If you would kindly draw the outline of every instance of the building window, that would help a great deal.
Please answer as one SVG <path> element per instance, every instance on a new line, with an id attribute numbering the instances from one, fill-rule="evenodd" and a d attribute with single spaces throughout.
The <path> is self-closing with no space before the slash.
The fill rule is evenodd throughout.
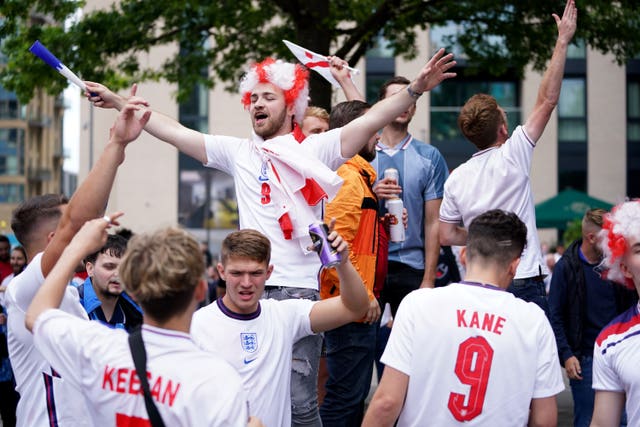
<path id="1" fill-rule="evenodd" d="M 0 129 L 0 175 L 22 175 L 24 172 L 24 132 L 22 129 L 10 128 Z"/>
<path id="2" fill-rule="evenodd" d="M 461 108 L 470 97 L 478 93 L 485 93 L 493 96 L 506 113 L 510 132 L 520 123 L 520 112 L 518 92 L 518 84 L 516 80 L 479 80 L 465 79 L 463 69 L 456 79 L 449 81 L 444 85 L 439 85 L 430 92 L 431 99 L 430 112 L 430 142 L 438 148 L 447 161 L 448 167 L 452 170 L 468 159 L 476 150 L 475 146 L 466 140 L 458 127 L 457 121 Z"/>
<path id="3" fill-rule="evenodd" d="M 19 203 L 24 201 L 24 185 L 20 184 L 0 184 L 0 203 Z"/>
<path id="4" fill-rule="evenodd" d="M 15 93 L 6 90 L 0 85 L 0 119 L 17 119 L 21 117 L 20 106 Z"/>
<path id="5" fill-rule="evenodd" d="M 366 100 L 371 104 L 377 102 L 380 87 L 388 80 L 395 76 L 395 63 L 394 52 L 389 43 L 383 36 L 380 35 L 375 38 L 374 46 L 368 51 L 365 57 L 366 65 Z"/>
<path id="6" fill-rule="evenodd" d="M 587 192 L 587 138 L 586 81 L 585 77 L 568 77 L 563 79 L 562 88 L 558 104 L 558 181 L 559 191 L 569 188 Z"/>

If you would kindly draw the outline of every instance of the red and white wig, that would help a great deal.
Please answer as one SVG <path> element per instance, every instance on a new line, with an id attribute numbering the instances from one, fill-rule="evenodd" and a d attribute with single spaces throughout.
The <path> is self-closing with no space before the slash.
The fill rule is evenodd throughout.
<path id="1" fill-rule="evenodd" d="M 267 58 L 261 62 L 254 65 L 245 75 L 240 83 L 240 91 L 243 104 L 247 110 L 251 103 L 251 93 L 258 83 L 270 83 L 283 90 L 287 107 L 293 106 L 293 112 L 295 121 L 300 125 L 304 117 L 304 114 L 308 104 L 309 88 L 308 82 L 309 74 L 308 70 L 300 64 L 294 64 L 285 62 L 271 58 Z"/>
<path id="2" fill-rule="evenodd" d="M 628 201 L 618 205 L 608 214 L 605 217 L 602 230 L 600 232 L 602 239 L 600 244 L 604 258 L 603 265 L 606 269 L 605 275 L 607 279 L 623 284 L 630 289 L 634 289 L 634 283 L 632 279 L 624 276 L 621 267 L 621 263 L 625 253 L 629 249 L 628 240 L 633 237 L 640 242 L 640 200 L 636 200 Z"/>

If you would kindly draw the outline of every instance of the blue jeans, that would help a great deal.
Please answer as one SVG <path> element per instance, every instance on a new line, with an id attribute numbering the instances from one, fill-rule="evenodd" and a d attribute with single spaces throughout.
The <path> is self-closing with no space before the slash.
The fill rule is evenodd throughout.
<path id="1" fill-rule="evenodd" d="M 588 427 L 590 424 L 594 407 L 595 392 L 592 388 L 592 368 L 593 360 L 592 356 L 584 356 L 579 359 L 581 370 L 582 380 L 569 379 L 574 405 L 574 414 L 573 418 L 575 427 Z"/>
<path id="2" fill-rule="evenodd" d="M 369 392 L 373 368 L 377 328 L 377 324 L 367 324 L 354 322 L 332 330 L 325 332 L 326 357 L 329 375 L 326 385 L 326 395 L 320 410 L 321 419 L 324 427 L 342 427 L 361 426 L 364 410 L 364 402 Z"/>
<path id="3" fill-rule="evenodd" d="M 549 309 L 545 286 L 543 278 L 539 277 L 519 279 L 513 280 L 512 284 L 508 287 L 507 291 L 515 295 L 515 296 L 528 302 L 533 302 L 543 309 L 544 313 L 549 317 Z"/>
<path id="4" fill-rule="evenodd" d="M 304 427 L 308 426 L 321 427 L 322 423 L 319 414 L 317 398 L 317 382 L 319 361 L 322 345 L 322 335 L 316 334 L 305 337 L 294 343 L 292 354 L 291 389 L 291 397 L 292 427 Z M 319 300 L 319 291 L 312 289 L 285 287 L 266 287 L 262 297 L 279 300 L 294 299 L 308 299 L 314 301 Z"/>
<path id="5" fill-rule="evenodd" d="M 595 392 L 592 387 L 592 376 L 593 356 L 582 356 L 579 361 L 580 363 L 582 380 L 569 379 L 574 405 L 574 427 L 587 427 L 590 425 L 594 408 Z M 621 419 L 621 426 L 626 426 L 626 413 L 623 413 Z"/>

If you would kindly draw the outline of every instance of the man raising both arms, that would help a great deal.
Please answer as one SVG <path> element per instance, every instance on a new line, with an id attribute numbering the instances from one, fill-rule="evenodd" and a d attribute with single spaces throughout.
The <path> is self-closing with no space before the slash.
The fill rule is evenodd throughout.
<path id="1" fill-rule="evenodd" d="M 308 97 L 308 72 L 301 66 L 268 59 L 251 67 L 240 85 L 242 102 L 249 111 L 253 132 L 250 139 L 216 135 L 206 135 L 183 126 L 174 120 L 154 112 L 145 130 L 209 167 L 217 168 L 233 176 L 238 202 L 240 229 L 256 229 L 266 235 L 273 245 L 273 271 L 266 285 L 266 296 L 275 299 L 304 298 L 314 300 L 319 298 L 317 277 L 320 267 L 317 255 L 305 249 L 311 244 L 307 226 L 322 216 L 319 202 L 325 197 L 332 198 L 338 191 L 342 180 L 333 171 L 357 153 L 378 130 L 408 108 L 422 92 L 430 90 L 444 80 L 455 76 L 449 69 L 455 65 L 451 54 L 445 55 L 441 49 L 428 62 L 407 88 L 375 105 L 364 115 L 341 128 L 303 138 L 299 125 L 304 116 Z M 292 403 L 293 425 L 320 425 L 317 403 L 317 370 L 322 338 L 315 336 L 306 339 L 294 347 L 292 369 Z M 98 106 L 120 109 L 125 100 L 99 84 L 87 82 L 89 99 Z"/>

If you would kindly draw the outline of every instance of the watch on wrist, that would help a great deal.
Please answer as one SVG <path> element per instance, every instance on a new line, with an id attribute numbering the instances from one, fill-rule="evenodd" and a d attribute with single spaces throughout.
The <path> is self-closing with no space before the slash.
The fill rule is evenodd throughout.
<path id="1" fill-rule="evenodd" d="M 411 85 L 412 84 L 409 84 L 406 89 L 408 93 L 412 98 L 416 100 L 421 97 L 423 93 L 412 90 Z"/>

